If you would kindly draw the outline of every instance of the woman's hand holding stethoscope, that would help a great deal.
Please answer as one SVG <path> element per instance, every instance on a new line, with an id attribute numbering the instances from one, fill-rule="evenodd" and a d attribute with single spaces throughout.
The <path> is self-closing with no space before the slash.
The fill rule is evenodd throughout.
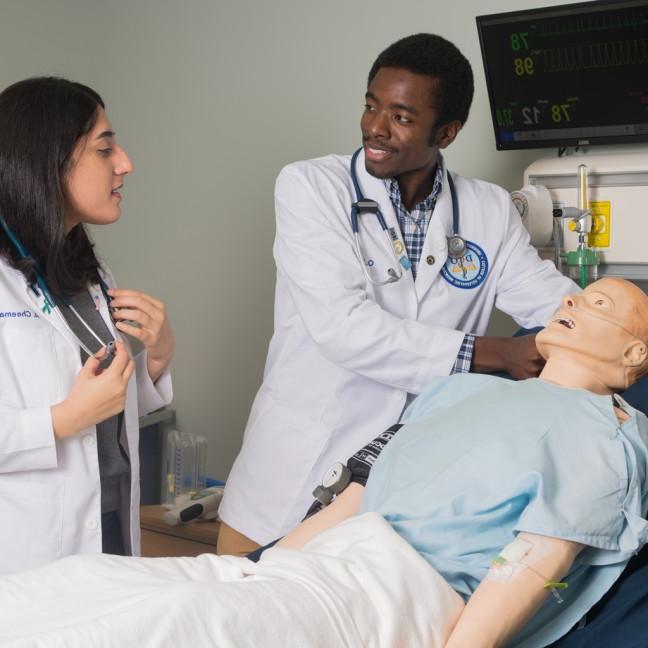
<path id="1" fill-rule="evenodd" d="M 128 383 L 135 369 L 135 365 L 123 343 L 118 341 L 115 344 L 115 352 L 111 364 L 103 370 L 100 365 L 106 352 L 105 348 L 94 356 L 89 356 L 76 378 L 69 394 L 65 400 L 51 407 L 52 422 L 56 438 L 63 438 L 72 436 L 123 411 L 125 407 L 126 395 Z"/>
<path id="2" fill-rule="evenodd" d="M 147 367 L 149 375 L 154 382 L 159 378 L 170 363 L 175 349 L 175 339 L 166 312 L 164 303 L 141 291 L 114 288 L 107 291 L 111 299 L 110 306 L 115 326 L 122 332 L 139 340 L 147 350 Z"/>

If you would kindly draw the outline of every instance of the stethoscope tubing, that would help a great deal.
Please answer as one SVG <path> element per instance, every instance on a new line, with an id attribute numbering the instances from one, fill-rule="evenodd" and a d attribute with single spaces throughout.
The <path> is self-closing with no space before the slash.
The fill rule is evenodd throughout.
<path id="1" fill-rule="evenodd" d="M 34 271 L 38 288 L 45 301 L 45 309 L 49 309 L 55 313 L 64 325 L 74 336 L 85 353 L 93 357 L 97 354 L 90 349 L 73 330 L 63 316 L 58 307 L 50 292 L 45 279 L 42 274 L 40 268 L 36 264 Z M 0 225 L 16 250 L 23 259 L 29 259 L 31 256 L 24 246 L 7 224 L 3 216 L 0 214 Z M 81 323 L 100 344 L 102 349 L 106 345 L 74 307 L 71 303 L 67 305 Z M 108 287 L 102 278 L 99 276 L 100 288 L 108 304 L 110 302 L 110 298 L 107 292 Z M 29 287 L 38 297 L 38 293 L 33 285 Z"/>
<path id="2" fill-rule="evenodd" d="M 352 156 L 350 168 L 350 174 L 357 200 L 352 205 L 350 215 L 351 225 L 356 251 L 365 277 L 370 284 L 381 286 L 396 282 L 402 278 L 403 274 L 402 265 L 395 250 L 383 215 L 377 202 L 364 197 L 359 184 L 356 171 L 356 164 L 357 158 L 362 148 L 358 148 Z M 386 238 L 387 244 L 394 259 L 397 270 L 393 268 L 387 269 L 388 278 L 383 281 L 378 281 L 370 275 L 367 269 L 364 255 L 361 247 L 359 229 L 359 217 L 362 212 L 374 214 Z"/>
<path id="3" fill-rule="evenodd" d="M 359 147 L 352 155 L 350 166 L 350 174 L 356 197 L 356 202 L 352 204 L 350 215 L 351 227 L 354 236 L 356 250 L 365 276 L 370 283 L 380 286 L 398 281 L 403 275 L 400 261 L 393 247 L 385 219 L 377 202 L 366 198 L 361 190 L 356 170 L 357 160 L 363 147 Z M 388 269 L 389 278 L 385 281 L 379 282 L 372 278 L 367 270 L 359 239 L 359 215 L 364 212 L 368 212 L 374 214 L 387 238 L 388 245 L 399 269 L 398 273 L 392 268 Z M 449 256 L 460 261 L 463 257 L 467 249 L 465 240 L 459 236 L 459 205 L 455 185 L 450 173 L 446 173 L 451 197 L 452 209 L 452 236 L 448 238 L 448 248 Z"/>

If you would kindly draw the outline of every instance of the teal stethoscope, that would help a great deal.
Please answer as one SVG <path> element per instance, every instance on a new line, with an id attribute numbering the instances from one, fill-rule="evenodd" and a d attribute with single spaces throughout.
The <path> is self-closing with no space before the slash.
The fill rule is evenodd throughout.
<path id="1" fill-rule="evenodd" d="M 382 286 L 396 282 L 403 277 L 403 268 L 408 271 L 411 267 L 411 261 L 404 255 L 399 257 L 395 246 L 399 242 L 395 232 L 390 233 L 378 203 L 373 200 L 365 198 L 359 186 L 356 169 L 357 159 L 363 148 L 359 148 L 352 156 L 350 167 L 350 174 L 357 200 L 352 204 L 350 214 L 351 226 L 354 237 L 356 250 L 365 276 L 370 283 L 377 286 Z M 373 214 L 377 219 L 386 237 L 398 271 L 391 267 L 387 269 L 388 278 L 383 281 L 376 281 L 367 270 L 367 266 L 372 263 L 366 260 L 361 248 L 359 232 L 359 217 L 363 214 Z M 459 234 L 459 209 L 455 186 L 449 172 L 447 178 L 451 196 L 453 221 L 452 235 L 447 237 L 448 255 L 461 264 L 467 249 L 466 241 Z"/>
<path id="2" fill-rule="evenodd" d="M 37 264 L 34 269 L 38 290 L 33 284 L 29 287 L 37 297 L 43 296 L 43 304 L 41 309 L 44 314 L 48 315 L 52 312 L 56 313 L 64 325 L 74 336 L 85 353 L 94 357 L 96 353 L 88 348 L 86 344 L 74 333 L 56 305 L 40 269 Z M 114 342 L 105 343 L 87 323 L 72 304 L 66 302 L 66 305 L 79 321 L 98 342 L 101 348 L 106 347 L 106 352 L 101 361 L 100 365 L 103 369 L 109 364 L 115 351 Z M 31 259 L 32 257 L 7 224 L 4 217 L 0 214 L 0 225 L 16 250 L 23 259 Z M 100 287 L 106 301 L 109 305 L 112 298 L 107 293 L 108 287 L 100 277 Z"/>

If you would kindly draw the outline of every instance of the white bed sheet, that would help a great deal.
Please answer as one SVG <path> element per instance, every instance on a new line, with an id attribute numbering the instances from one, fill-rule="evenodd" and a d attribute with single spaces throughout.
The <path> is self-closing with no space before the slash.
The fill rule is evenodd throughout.
<path id="1" fill-rule="evenodd" d="M 69 557 L 38 569 L 0 579 L 0 645 L 6 648 L 146 648 L 174 646 L 233 648 L 342 648 L 441 648 L 463 609 L 463 601 L 445 582 L 378 514 L 368 513 L 345 522 L 317 537 L 302 552 L 275 548 L 266 551 L 258 564 L 246 559 L 205 554 L 196 558 L 129 558 L 101 555 Z"/>

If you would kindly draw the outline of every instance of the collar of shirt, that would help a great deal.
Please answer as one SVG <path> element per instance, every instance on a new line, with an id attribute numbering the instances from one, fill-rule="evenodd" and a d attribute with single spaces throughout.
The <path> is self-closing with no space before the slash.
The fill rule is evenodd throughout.
<path id="1" fill-rule="evenodd" d="M 443 157 L 439 155 L 432 189 L 431 193 L 414 207 L 411 212 L 407 211 L 403 204 L 400 190 L 397 180 L 393 178 L 383 180 L 391 201 L 395 210 L 409 259 L 412 264 L 412 271 L 415 279 L 425 237 L 437 199 L 442 189 L 444 168 Z"/>

